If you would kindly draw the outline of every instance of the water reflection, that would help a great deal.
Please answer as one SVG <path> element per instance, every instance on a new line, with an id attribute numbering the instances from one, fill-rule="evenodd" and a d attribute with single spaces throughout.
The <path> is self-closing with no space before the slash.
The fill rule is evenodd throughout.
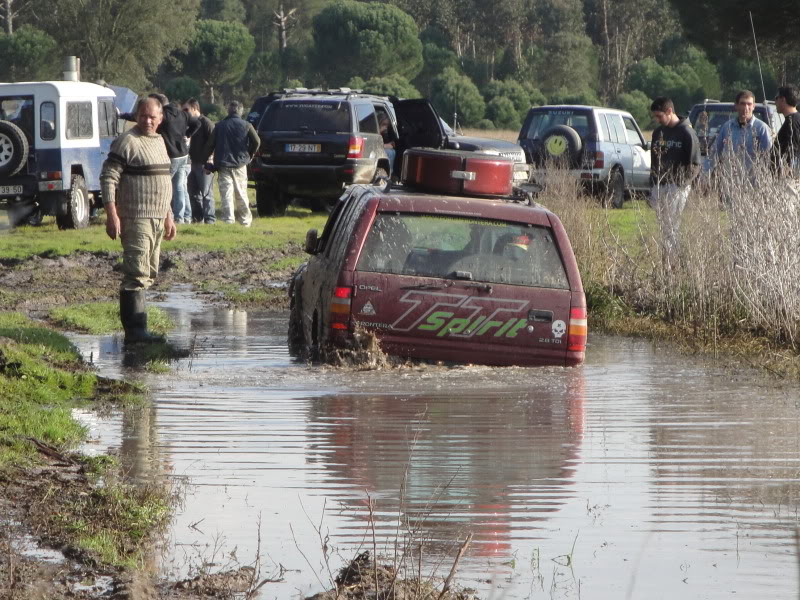
<path id="1" fill-rule="evenodd" d="M 286 316 L 210 309 L 186 299 L 165 304 L 181 325 L 175 340 L 197 340 L 196 352 L 167 375 L 139 374 L 154 390 L 154 404 L 146 414 L 116 416 L 98 436 L 118 448 L 132 475 L 145 480 L 164 472 L 187 477 L 192 487 L 171 528 L 173 569 L 186 571 L 190 563 L 220 545 L 246 562 L 256 555 L 258 522 L 262 531 L 262 555 L 291 569 L 284 584 L 270 585 L 266 598 L 290 599 L 320 589 L 307 559 L 326 581 L 322 545 L 336 549 L 332 561 L 345 560 L 373 542 L 368 499 L 374 500 L 374 531 L 379 548 L 387 549 L 398 535 L 423 543 L 424 568 L 451 561 L 458 541 L 471 531 L 476 538 L 458 573 L 461 581 L 476 586 L 484 597 L 501 594 L 509 598 L 665 598 L 794 597 L 798 585 L 794 548 L 800 466 L 800 412 L 796 387 L 777 387 L 755 377 L 708 366 L 640 341 L 593 336 L 584 367 L 575 369 L 443 368 L 365 372 L 320 368 L 292 362 L 286 351 Z M 97 352 L 95 360 L 104 373 L 122 372 L 120 349 L 114 343 L 77 336 L 84 353 Z"/>

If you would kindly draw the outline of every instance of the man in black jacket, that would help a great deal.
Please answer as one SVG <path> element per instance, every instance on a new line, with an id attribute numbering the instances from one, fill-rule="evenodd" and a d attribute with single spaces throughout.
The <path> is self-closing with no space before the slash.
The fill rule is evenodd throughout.
<path id="1" fill-rule="evenodd" d="M 773 150 L 775 159 L 775 163 L 780 173 L 796 179 L 800 176 L 800 113 L 797 109 L 798 98 L 794 89 L 789 86 L 779 87 L 775 101 L 776 109 L 785 117 L 785 121 L 778 132 Z"/>
<path id="2" fill-rule="evenodd" d="M 189 156 L 191 164 L 191 168 L 188 179 L 188 192 L 191 206 L 192 222 L 211 224 L 215 223 L 215 205 L 212 191 L 213 175 L 205 170 L 205 147 L 214 129 L 214 124 L 205 116 L 201 114 L 200 105 L 197 99 L 191 98 L 184 103 L 183 110 L 199 121 L 200 126 L 191 138 L 189 146 Z"/>
<path id="3" fill-rule="evenodd" d="M 237 222 L 246 227 L 251 226 L 252 218 L 247 192 L 247 173 L 246 168 L 260 145 L 260 140 L 253 126 L 241 117 L 243 110 L 241 102 L 233 101 L 228 104 L 228 116 L 216 124 L 206 145 L 204 155 L 206 161 L 213 152 L 214 158 L 213 163 L 218 176 L 218 182 L 222 207 L 221 219 L 227 223 L 233 223 L 235 217 Z"/>
<path id="4" fill-rule="evenodd" d="M 668 258 L 677 247 L 681 216 L 690 192 L 692 182 L 700 172 L 701 164 L 700 146 L 697 136 L 686 118 L 679 117 L 675 112 L 673 103 L 669 98 L 659 97 L 654 100 L 650 108 L 652 117 L 659 125 L 653 132 L 651 146 L 651 177 L 650 204 L 656 211 Z"/>

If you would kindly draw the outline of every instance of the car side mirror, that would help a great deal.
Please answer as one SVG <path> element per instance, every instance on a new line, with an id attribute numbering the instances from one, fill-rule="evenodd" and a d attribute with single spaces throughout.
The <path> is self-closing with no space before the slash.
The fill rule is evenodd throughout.
<path id="1" fill-rule="evenodd" d="M 646 141 L 642 144 L 642 148 L 647 151 L 649 151 L 651 146 L 650 144 L 651 143 Z"/>
<path id="2" fill-rule="evenodd" d="M 317 254 L 317 247 L 319 239 L 317 229 L 310 229 L 306 234 L 304 251 L 309 254 L 313 255 Z"/>

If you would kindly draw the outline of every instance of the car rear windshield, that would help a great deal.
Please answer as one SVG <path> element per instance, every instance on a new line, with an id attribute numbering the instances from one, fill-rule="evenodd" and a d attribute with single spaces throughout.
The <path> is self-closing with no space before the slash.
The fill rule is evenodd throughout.
<path id="1" fill-rule="evenodd" d="M 335 102 L 292 101 L 290 102 L 272 102 L 261 121 L 260 130 L 265 131 L 302 131 L 331 132 L 351 132 L 350 109 L 347 103 Z"/>
<path id="2" fill-rule="evenodd" d="M 521 137 L 525 139 L 539 139 L 556 125 L 566 125 L 576 130 L 583 140 L 585 139 L 591 130 L 590 124 L 591 112 L 578 109 L 555 109 L 553 110 L 544 110 L 540 112 L 533 112 L 531 119 Z"/>
<path id="3" fill-rule="evenodd" d="M 569 289 L 569 284 L 558 248 L 549 228 L 527 224 L 475 218 L 426 214 L 378 213 L 366 241 L 357 266 L 357 270 L 391 274 L 462 279 L 491 283 L 563 289 Z"/>
<path id="4" fill-rule="evenodd" d="M 703 109 L 693 111 L 690 117 L 690 121 L 693 127 L 699 136 L 712 137 L 716 136 L 719 130 L 724 123 L 733 118 L 737 117 L 737 113 L 733 108 L 708 106 Z M 770 124 L 766 113 L 766 109 L 763 107 L 756 107 L 754 111 L 754 116 L 768 125 Z"/>

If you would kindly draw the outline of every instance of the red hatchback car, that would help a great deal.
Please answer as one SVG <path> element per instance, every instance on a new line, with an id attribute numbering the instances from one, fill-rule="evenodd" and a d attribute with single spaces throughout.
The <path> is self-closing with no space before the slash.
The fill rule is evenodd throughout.
<path id="1" fill-rule="evenodd" d="M 519 196 L 499 196 L 510 192 L 513 162 L 464 152 L 428 151 L 406 152 L 402 187 L 359 185 L 349 188 L 334 209 L 321 235 L 311 229 L 306 236 L 306 251 L 313 257 L 298 269 L 290 284 L 289 347 L 294 355 L 317 357 L 331 347 L 346 347 L 353 342 L 356 328 L 374 333 L 386 354 L 427 360 L 494 365 L 577 365 L 584 360 L 587 331 L 586 303 L 579 272 L 566 232 L 555 214 Z M 454 196 L 453 192 L 477 194 L 482 197 Z M 435 189 L 448 190 L 448 195 L 430 192 Z"/>

